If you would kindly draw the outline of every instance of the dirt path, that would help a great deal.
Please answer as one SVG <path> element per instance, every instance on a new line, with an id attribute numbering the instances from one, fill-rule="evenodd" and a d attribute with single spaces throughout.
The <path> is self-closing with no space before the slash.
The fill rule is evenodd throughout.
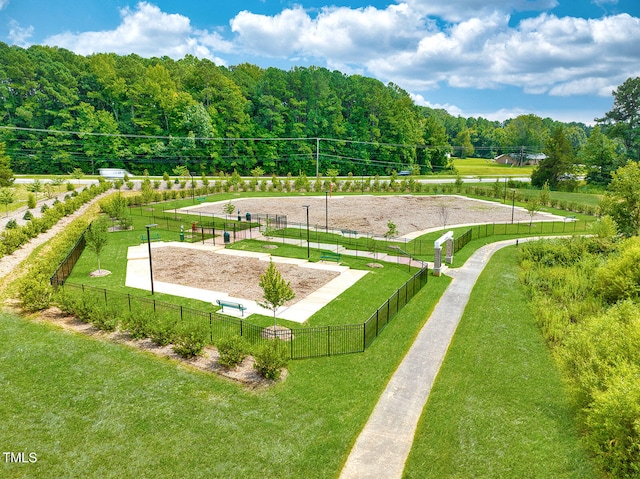
<path id="1" fill-rule="evenodd" d="M 38 247 L 49 241 L 66 228 L 71 223 L 76 219 L 84 214 L 91 206 L 104 197 L 112 193 L 112 191 L 108 191 L 99 195 L 72 214 L 63 218 L 55 224 L 52 228 L 32 239 L 10 255 L 6 255 L 0 258 L 0 280 L 4 278 L 12 272 Z M 14 216 L 21 214 L 14 212 Z"/>

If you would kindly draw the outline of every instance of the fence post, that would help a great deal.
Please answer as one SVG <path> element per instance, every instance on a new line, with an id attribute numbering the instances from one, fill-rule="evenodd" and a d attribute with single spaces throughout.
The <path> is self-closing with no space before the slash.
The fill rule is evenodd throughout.
<path id="1" fill-rule="evenodd" d="M 368 322 L 364 322 L 362 326 L 363 332 L 363 344 L 362 351 L 363 353 L 366 349 L 366 330 Z"/>
<path id="2" fill-rule="evenodd" d="M 130 313 L 131 311 L 131 297 L 130 293 L 127 294 L 128 300 L 128 307 Z"/>
<path id="3" fill-rule="evenodd" d="M 331 348 L 330 335 L 331 327 L 329 324 L 327 327 L 327 352 L 330 357 L 331 355 Z"/>
<path id="4" fill-rule="evenodd" d="M 212 322 L 212 314 L 213 313 L 209 312 L 210 330 L 210 342 L 213 343 L 213 339 Z"/>

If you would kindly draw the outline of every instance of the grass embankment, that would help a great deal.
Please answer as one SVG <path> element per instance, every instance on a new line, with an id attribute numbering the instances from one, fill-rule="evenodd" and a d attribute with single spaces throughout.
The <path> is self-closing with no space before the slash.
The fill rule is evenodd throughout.
<path id="1" fill-rule="evenodd" d="M 55 328 L 5 315 L 0 316 L 0 357 L 3 363 L 3 400 L 0 405 L 3 427 L 0 431 L 0 442 L 5 450 L 35 452 L 39 461 L 32 464 L 2 464 L 2 477 L 70 477 L 101 478 L 153 477 L 158 478 L 223 477 L 324 478 L 337 476 L 353 442 L 363 426 L 385 385 L 449 281 L 443 277 L 433 279 L 399 314 L 365 353 L 327 358 L 291 362 L 287 381 L 265 391 L 251 392 L 211 374 L 201 373 L 123 346 L 60 331 Z"/>
<path id="2" fill-rule="evenodd" d="M 506 477 L 510 478 L 543 477 L 584 479 L 599 477 L 581 446 L 567 392 L 531 313 L 524 291 L 517 277 L 517 260 L 514 248 L 505 248 L 495 254 L 476 285 L 424 411 L 405 470 L 405 477 L 422 479 L 452 477 Z"/>
<path id="3" fill-rule="evenodd" d="M 530 177 L 534 169 L 532 166 L 525 166 L 519 167 L 499 164 L 489 159 L 475 158 L 467 158 L 465 159 L 454 159 L 453 164 L 460 176 L 493 177 L 491 176 L 500 177 L 510 176 L 523 177 Z"/>

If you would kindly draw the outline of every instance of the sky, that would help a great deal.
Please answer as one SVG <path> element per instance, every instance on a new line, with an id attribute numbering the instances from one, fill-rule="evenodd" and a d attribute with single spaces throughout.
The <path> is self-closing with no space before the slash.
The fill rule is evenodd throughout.
<path id="1" fill-rule="evenodd" d="M 411 94 L 416 104 L 444 109 L 454 116 L 479 117 L 501 121 L 523 114 L 534 114 L 560 121 L 592 124 L 613 107 L 613 91 L 628 78 L 640 76 L 640 0 L 249 0 L 245 1 L 223 0 L 0 0 L 0 41 L 25 48 L 34 44 L 63 47 L 83 56 L 106 51 L 124 55 L 135 53 L 143 57 L 168 56 L 177 59 L 189 54 L 227 66 L 249 63 L 288 70 L 296 66 L 320 66 L 350 75 L 359 74 L 395 84 Z"/>

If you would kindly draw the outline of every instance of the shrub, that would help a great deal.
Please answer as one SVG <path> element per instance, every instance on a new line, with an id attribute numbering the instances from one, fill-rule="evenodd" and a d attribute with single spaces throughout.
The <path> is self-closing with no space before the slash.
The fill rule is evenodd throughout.
<path id="1" fill-rule="evenodd" d="M 218 345 L 217 345 L 220 357 L 219 358 L 219 363 L 225 367 L 232 368 L 240 364 L 248 354 L 248 347 L 244 338 L 237 336 L 233 336 L 220 341 Z"/>
<path id="2" fill-rule="evenodd" d="M 176 335 L 175 343 L 173 349 L 176 353 L 184 358 L 189 359 L 197 356 L 201 354 L 207 342 L 207 333 L 201 328 L 194 328 L 181 331 Z"/>
<path id="3" fill-rule="evenodd" d="M 153 312 L 142 310 L 135 311 L 130 311 L 126 313 L 122 319 L 122 328 L 128 331 L 133 339 L 143 339 L 149 336 L 149 325 L 153 318 Z"/>
<path id="4" fill-rule="evenodd" d="M 89 321 L 96 327 L 101 330 L 109 332 L 115 331 L 118 325 L 118 319 L 116 314 L 106 306 L 92 308 L 89 314 Z"/>
<path id="5" fill-rule="evenodd" d="M 176 336 L 175 321 L 155 315 L 148 325 L 149 338 L 156 344 L 160 346 L 165 346 L 172 342 Z"/>
<path id="6" fill-rule="evenodd" d="M 27 201 L 27 205 L 29 209 L 31 209 L 35 208 L 37 204 L 35 196 L 33 193 L 29 193 Z"/>
<path id="7" fill-rule="evenodd" d="M 284 350 L 280 348 L 280 340 L 276 339 L 267 342 L 254 353 L 254 357 L 255 361 L 254 368 L 258 370 L 262 376 L 268 379 L 276 380 L 280 377 L 282 369 L 286 367 L 287 361 Z"/>
<path id="8" fill-rule="evenodd" d="M 6 224 L 6 229 L 15 229 L 18 227 L 17 222 L 15 219 L 10 219 Z"/>
<path id="9" fill-rule="evenodd" d="M 640 404 L 640 371 L 637 366 L 624 363 L 617 367 L 616 374 L 609 379 L 606 389 L 596 393 L 594 402 L 587 410 L 586 423 L 589 429 L 587 444 L 599 457 L 605 470 L 611 473 L 611 477 L 622 478 L 637 478 L 640 472 Z"/>
<path id="10" fill-rule="evenodd" d="M 72 183 L 68 182 L 66 184 L 66 190 L 70 192 L 75 190 L 75 186 Z"/>
<path id="11" fill-rule="evenodd" d="M 27 220 L 27 221 L 32 219 L 34 217 L 28 209 L 24 214 L 23 216 L 23 220 Z"/>
<path id="12" fill-rule="evenodd" d="M 48 278 L 43 273 L 27 274 L 19 283 L 18 294 L 22 304 L 23 309 L 30 312 L 40 311 L 46 309 L 50 306 L 53 296 L 53 289 L 49 282 Z"/>

